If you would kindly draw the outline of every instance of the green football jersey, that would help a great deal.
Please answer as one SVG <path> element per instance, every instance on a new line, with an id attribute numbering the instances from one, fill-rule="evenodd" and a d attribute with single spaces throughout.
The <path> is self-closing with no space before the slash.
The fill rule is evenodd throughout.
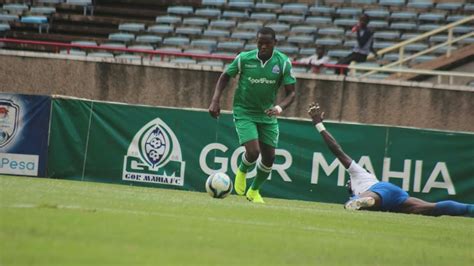
<path id="1" fill-rule="evenodd" d="M 233 112 L 235 120 L 244 118 L 249 119 L 255 122 L 275 122 L 277 117 L 269 117 L 264 111 L 274 106 L 275 99 L 279 88 L 283 85 L 294 84 L 296 80 L 292 73 L 292 67 L 291 62 L 287 56 L 275 49 L 271 58 L 264 63 L 258 58 L 258 49 L 240 53 L 228 67 L 225 72 L 230 76 L 234 77 L 238 74 L 240 74 L 237 88 L 235 92 L 233 103 Z"/>

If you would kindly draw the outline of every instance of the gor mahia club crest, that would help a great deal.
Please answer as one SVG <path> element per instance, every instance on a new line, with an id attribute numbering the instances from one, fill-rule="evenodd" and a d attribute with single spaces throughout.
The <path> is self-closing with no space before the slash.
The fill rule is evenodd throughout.
<path id="1" fill-rule="evenodd" d="M 182 155 L 179 143 L 173 131 L 161 119 L 156 118 L 144 126 L 137 132 L 129 146 L 127 153 L 124 159 L 122 180 L 141 182 L 165 184 L 183 186 L 184 182 L 184 177 L 185 163 L 182 159 Z"/>
<path id="2" fill-rule="evenodd" d="M 20 110 L 19 106 L 12 101 L 4 99 L 0 99 L 0 147 L 6 146 L 13 138 L 18 131 L 19 121 L 19 116 Z"/>

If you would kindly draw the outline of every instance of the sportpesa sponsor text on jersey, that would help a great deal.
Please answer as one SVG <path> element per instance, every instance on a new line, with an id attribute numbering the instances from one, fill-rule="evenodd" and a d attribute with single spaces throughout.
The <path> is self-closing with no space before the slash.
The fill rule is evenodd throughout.
<path id="1" fill-rule="evenodd" d="M 274 103 L 278 90 L 281 86 L 296 83 L 296 80 L 292 73 L 292 67 L 291 62 L 287 56 L 279 51 L 274 50 L 272 57 L 268 60 L 264 62 L 258 58 L 258 49 L 246 52 L 243 52 L 236 57 L 226 70 L 226 72 L 229 76 L 234 77 L 238 74 L 240 74 L 237 88 L 234 97 L 233 108 L 234 118 L 239 119 L 244 117 L 249 118 L 256 122 L 275 122 L 276 118 L 267 116 L 264 111 L 272 107 Z"/>

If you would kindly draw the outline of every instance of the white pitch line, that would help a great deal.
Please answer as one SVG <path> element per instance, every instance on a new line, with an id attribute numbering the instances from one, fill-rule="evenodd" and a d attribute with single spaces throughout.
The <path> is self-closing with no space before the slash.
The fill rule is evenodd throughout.
<path id="1" fill-rule="evenodd" d="M 96 212 L 121 213 L 138 215 L 149 216 L 156 216 L 172 218 L 189 219 L 203 220 L 213 222 L 219 222 L 243 225 L 257 226 L 281 228 L 287 225 L 283 224 L 268 222 L 263 222 L 238 219 L 231 219 L 220 217 L 212 217 L 198 216 L 182 215 L 169 213 L 157 212 L 143 211 L 108 208 L 89 208 L 76 205 L 50 205 L 52 206 L 23 203 L 22 204 L 4 205 L 0 205 L 0 208 L 32 209 L 56 209 L 77 210 L 89 212 Z M 320 227 L 321 225 L 316 226 L 298 225 L 292 224 L 291 228 L 306 231 L 311 231 L 341 234 L 345 235 L 350 234 L 354 235 L 356 232 L 348 230 L 344 230 Z"/>

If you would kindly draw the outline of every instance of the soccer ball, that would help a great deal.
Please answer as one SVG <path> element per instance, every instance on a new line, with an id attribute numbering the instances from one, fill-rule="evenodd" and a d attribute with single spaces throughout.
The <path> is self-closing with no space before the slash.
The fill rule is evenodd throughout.
<path id="1" fill-rule="evenodd" d="M 205 186 L 207 191 L 209 195 L 215 198 L 224 198 L 229 195 L 232 191 L 233 184 L 229 176 L 224 173 L 218 172 L 220 173 L 215 173 L 210 175 L 207 180 Z"/>

